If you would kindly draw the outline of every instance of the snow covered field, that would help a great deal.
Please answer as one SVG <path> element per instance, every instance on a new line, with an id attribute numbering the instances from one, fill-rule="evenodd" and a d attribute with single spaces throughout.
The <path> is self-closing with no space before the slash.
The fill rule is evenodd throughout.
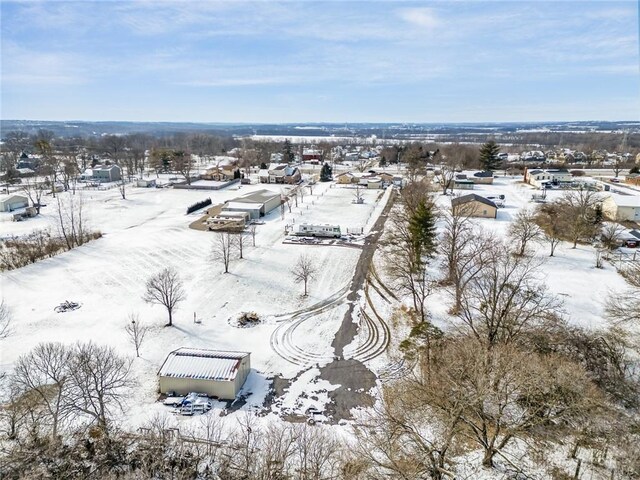
<path id="1" fill-rule="evenodd" d="M 604 327 L 603 305 L 609 290 L 622 290 L 626 288 L 625 282 L 611 263 L 605 262 L 603 270 L 595 267 L 595 250 L 592 246 L 579 244 L 575 250 L 569 242 L 561 242 L 553 257 L 549 257 L 549 247 L 545 244 L 535 244 L 536 256 L 545 259 L 541 280 L 548 286 L 550 293 L 554 294 L 564 301 L 564 307 L 567 317 L 572 323 L 588 328 L 597 328 Z M 522 176 L 514 177 L 496 177 L 493 185 L 476 185 L 474 190 L 469 191 L 457 190 L 456 194 L 464 195 L 468 193 L 505 195 L 505 207 L 498 209 L 497 219 L 474 219 L 477 223 L 487 230 L 493 232 L 499 237 L 506 237 L 511 221 L 522 208 L 534 209 L 536 204 L 530 200 L 533 193 L 541 193 L 532 187 L 521 182 Z M 446 307 L 436 300 L 436 318 L 447 324 Z M 565 193 L 560 190 L 549 190 L 547 196 L 547 201 L 552 201 Z M 450 208 L 450 197 L 439 196 L 438 201 L 442 207 Z"/>
<path id="2" fill-rule="evenodd" d="M 240 190 L 202 191 L 144 188 L 128 188 L 127 200 L 122 200 L 117 190 L 83 192 L 88 220 L 92 228 L 103 232 L 103 238 L 63 254 L 14 271 L 3 272 L 1 277 L 2 295 L 13 310 L 14 334 L 1 343 L 0 368 L 7 372 L 18 356 L 44 341 L 92 341 L 114 346 L 124 355 L 134 354 L 124 331 L 128 313 L 137 312 L 142 321 L 155 327 L 141 350 L 142 358 L 133 361 L 138 384 L 129 417 L 139 424 L 155 411 L 167 411 L 166 407 L 156 403 L 157 370 L 169 352 L 181 346 L 250 351 L 253 370 L 244 389 L 255 393 L 249 404 L 261 404 L 268 389 L 267 377 L 276 374 L 291 378 L 302 368 L 282 358 L 270 347 L 270 337 L 287 313 L 303 309 L 323 301 L 349 284 L 360 252 L 358 248 L 282 244 L 285 223 L 337 223 L 344 227 L 366 227 L 382 191 L 364 191 L 365 204 L 352 204 L 353 190 L 320 183 L 283 221 L 278 208 L 264 218 L 266 224 L 258 226 L 255 249 L 248 240 L 243 260 L 232 260 L 229 274 L 223 274 L 222 264 L 211 259 L 212 234 L 187 228 L 201 213 L 185 215 L 186 207 L 209 196 L 215 204 L 265 187 L 280 193 L 281 185 L 243 185 Z M 167 266 L 176 268 L 185 285 L 187 300 L 179 305 L 173 328 L 164 327 L 168 316 L 163 307 L 146 304 L 142 299 L 146 278 Z M 328 363 L 332 358 L 331 342 L 344 314 L 342 307 L 318 317 L 295 332 L 294 343 L 322 353 Z M 55 231 L 54 200 L 48 197 L 41 216 L 24 222 L 0 221 L 0 236 L 18 235 L 48 226 Z M 289 271 L 302 252 L 310 253 L 319 267 L 319 274 L 310 284 L 308 297 L 302 298 L 302 286 L 294 283 Z M 263 324 L 247 330 L 234 327 L 227 322 L 243 311 L 256 311 L 267 321 Z M 79 302 L 83 306 L 74 312 L 55 313 L 53 308 L 65 300 Z M 194 312 L 201 323 L 193 323 Z"/>
<path id="3" fill-rule="evenodd" d="M 319 378 L 319 368 L 331 362 L 335 353 L 331 344 L 350 303 L 346 297 L 361 250 L 353 247 L 283 243 L 285 225 L 304 223 L 328 223 L 371 231 L 392 190 L 361 190 L 365 204 L 353 204 L 354 188 L 322 182 L 282 219 L 279 208 L 270 213 L 258 227 L 255 249 L 249 238 L 243 260 L 233 259 L 228 274 L 223 274 L 222 264 L 211 259 L 212 234 L 187 228 L 202 212 L 185 215 L 186 207 L 210 196 L 214 205 L 262 188 L 283 192 L 282 185 L 246 185 L 214 191 L 143 188 L 128 188 L 127 199 L 122 200 L 117 189 L 83 192 L 90 227 L 103 233 L 104 237 L 66 253 L 14 271 L 1 273 L 2 296 L 13 310 L 14 334 L 0 344 L 0 371 L 9 371 L 17 357 L 43 341 L 89 341 L 112 345 L 122 354 L 133 356 L 134 351 L 124 331 L 128 313 L 138 313 L 142 321 L 154 327 L 133 364 L 137 385 L 123 422 L 135 428 L 156 414 L 170 411 L 157 401 L 157 371 L 169 352 L 180 347 L 251 351 L 252 370 L 242 393 L 247 396 L 244 410 L 262 406 L 274 374 L 291 380 L 304 371 L 272 406 L 273 413 L 302 415 L 310 406 L 322 411 L 331 391 L 339 387 Z M 623 290 L 626 284 L 611 264 L 605 262 L 605 269 L 595 269 L 595 249 L 580 244 L 576 250 L 563 242 L 549 259 L 547 245 L 538 245 L 536 255 L 546 258 L 542 278 L 552 292 L 564 300 L 566 316 L 576 324 L 591 328 L 603 327 L 603 304 L 609 290 Z M 360 292 L 353 318 L 360 318 L 360 331 L 344 351 L 345 357 L 363 360 L 377 375 L 391 374 L 398 359 L 395 346 L 402 335 L 390 319 L 397 305 L 380 295 L 380 285 Z M 505 207 L 498 210 L 498 219 L 477 219 L 478 224 L 500 236 L 506 236 L 510 221 L 520 209 L 536 205 L 529 201 L 534 190 L 520 182 L 521 177 L 497 177 L 493 185 L 477 185 L 474 194 L 505 194 Z M 164 326 L 168 319 L 164 307 L 147 305 L 142 299 L 146 278 L 167 266 L 177 268 L 188 294 L 175 315 L 172 329 Z M 55 231 L 54 200 L 48 196 L 41 216 L 22 222 L 10 222 L 7 215 L 0 219 L 0 239 L 48 227 Z M 302 285 L 295 284 L 289 271 L 302 252 L 311 253 L 320 271 L 310 284 L 308 297 L 302 298 Z M 453 321 L 447 313 L 448 300 L 437 290 L 427 303 L 433 319 L 440 326 L 447 329 Z M 228 322 L 244 311 L 256 311 L 265 322 L 255 327 L 239 329 Z M 66 300 L 79 302 L 82 307 L 73 312 L 54 313 L 55 306 Z M 373 264 L 384 281 L 384 258 L 376 254 Z M 390 343 L 390 354 L 373 357 L 372 352 Z M 177 424 L 198 425 L 198 419 L 175 417 Z M 450 208 L 450 196 L 436 195 L 442 208 Z M 559 191 L 551 191 L 548 199 L 563 194 Z M 358 306 L 363 307 L 366 315 L 358 316 Z M 375 319 L 386 318 L 386 326 Z M 232 421 L 237 412 L 224 418 Z M 192 321 L 196 313 L 199 323 Z"/>

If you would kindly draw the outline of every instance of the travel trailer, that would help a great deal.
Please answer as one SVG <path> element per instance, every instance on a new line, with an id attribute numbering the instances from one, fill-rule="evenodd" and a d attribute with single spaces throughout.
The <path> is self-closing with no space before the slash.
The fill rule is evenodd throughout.
<path id="1" fill-rule="evenodd" d="M 304 224 L 300 224 L 294 234 L 300 236 L 322 237 L 326 237 L 341 238 L 341 233 L 340 226 L 336 225 L 332 225 L 326 224 L 322 225 Z"/>

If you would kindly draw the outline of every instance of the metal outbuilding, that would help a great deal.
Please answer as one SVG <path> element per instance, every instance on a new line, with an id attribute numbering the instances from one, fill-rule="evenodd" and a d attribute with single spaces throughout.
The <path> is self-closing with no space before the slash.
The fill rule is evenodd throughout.
<path id="1" fill-rule="evenodd" d="M 0 196 L 0 211 L 5 212 L 10 212 L 22 208 L 26 208 L 28 205 L 28 199 L 25 195 L 11 194 Z"/>
<path id="2" fill-rule="evenodd" d="M 185 395 L 191 392 L 205 393 L 209 396 L 227 400 L 234 400 L 243 385 L 250 371 L 250 353 L 246 352 L 208 350 L 204 349 L 195 349 L 183 347 L 169 353 L 158 373 L 161 393 L 175 392 L 180 395 Z"/>

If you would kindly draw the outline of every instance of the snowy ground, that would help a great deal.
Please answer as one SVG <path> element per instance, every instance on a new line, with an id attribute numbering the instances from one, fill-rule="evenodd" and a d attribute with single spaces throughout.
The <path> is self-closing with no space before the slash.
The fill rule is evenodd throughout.
<path id="1" fill-rule="evenodd" d="M 303 414 L 310 406 L 322 410 L 335 386 L 318 379 L 318 367 L 331 362 L 333 355 L 332 341 L 348 307 L 345 297 L 361 250 L 353 247 L 283 243 L 285 226 L 306 223 L 329 223 L 370 232 L 391 191 L 360 190 L 366 202 L 354 205 L 354 189 L 330 183 L 321 183 L 282 219 L 278 209 L 269 214 L 258 228 L 256 247 L 245 248 L 245 259 L 232 261 L 229 274 L 223 274 L 222 265 L 210 259 L 212 234 L 187 228 L 202 212 L 185 215 L 186 207 L 210 196 L 214 205 L 264 187 L 281 193 L 283 185 L 242 185 L 239 190 L 201 191 L 129 187 L 126 200 L 122 200 L 117 189 L 83 192 L 90 226 L 104 234 L 103 238 L 66 253 L 0 276 L 2 295 L 13 311 L 15 334 L 0 343 L 0 371 L 9 371 L 16 358 L 43 341 L 73 342 L 90 340 L 115 346 L 122 354 L 134 354 L 123 329 L 129 313 L 138 312 L 142 321 L 154 327 L 142 350 L 142 358 L 134 360 L 134 373 L 139 383 L 124 421 L 134 427 L 156 414 L 170 411 L 157 401 L 157 372 L 167 353 L 181 346 L 250 351 L 253 369 L 242 392 L 248 396 L 244 410 L 262 406 L 270 388 L 269 376 L 279 375 L 291 379 L 303 372 L 274 405 L 273 412 Z M 625 289 L 624 281 L 609 262 L 604 269 L 595 269 L 595 252 L 589 245 L 572 249 L 564 242 L 550 259 L 545 245 L 539 247 L 536 254 L 545 258 L 544 279 L 550 290 L 563 299 L 568 319 L 589 329 L 603 326 L 603 303 L 609 290 Z M 390 318 L 397 303 L 377 284 L 364 290 L 357 301 L 367 315 L 358 318 L 362 327 L 351 345 L 345 348 L 345 356 L 361 359 L 380 376 L 395 371 L 395 346 L 401 336 Z M 188 294 L 175 315 L 173 328 L 164 328 L 167 318 L 163 308 L 143 303 L 144 282 L 150 275 L 167 266 L 175 267 L 184 281 Z M 476 220 L 480 225 L 502 237 L 506 234 L 510 221 L 521 208 L 535 205 L 529 201 L 534 190 L 518 181 L 522 178 L 498 177 L 493 185 L 476 185 L 475 194 L 505 194 L 505 207 L 499 210 L 497 219 Z M 0 217 L 0 238 L 22 235 L 39 228 L 55 228 L 54 200 L 47 196 L 41 216 L 22 222 L 10 222 L 7 215 Z M 301 298 L 302 286 L 294 283 L 288 272 L 301 252 L 311 253 L 320 268 L 317 278 L 310 283 L 309 297 Z M 443 294 L 438 292 L 428 302 L 435 322 L 446 329 L 451 324 Z M 229 320 L 244 311 L 257 311 L 266 322 L 256 327 L 241 329 L 229 325 Z M 54 307 L 66 299 L 82 303 L 81 309 L 66 313 L 54 313 Z M 386 344 L 391 345 L 391 359 L 386 355 L 369 358 L 372 352 Z M 376 254 L 374 264 L 384 283 L 384 258 Z M 197 418 L 175 418 L 180 425 L 198 425 Z M 442 208 L 449 207 L 451 197 L 437 195 Z M 551 191 L 549 199 L 563 192 Z M 194 312 L 201 323 L 193 323 Z M 379 319 L 387 319 L 386 329 Z M 233 420 L 235 413 L 224 418 Z"/>
<path id="2" fill-rule="evenodd" d="M 112 345 L 125 355 L 134 353 L 123 329 L 129 313 L 136 312 L 144 322 L 155 327 L 142 349 L 142 358 L 133 361 L 139 385 L 129 417 L 139 423 L 155 411 L 166 411 L 165 407 L 156 403 L 157 371 L 168 352 L 182 346 L 250 351 L 253 370 L 244 391 L 254 393 L 247 405 L 261 404 L 268 390 L 267 377 L 277 374 L 291 378 L 301 370 L 300 366 L 284 359 L 270 347 L 270 337 L 287 313 L 308 308 L 323 301 L 349 284 L 360 252 L 359 248 L 327 247 L 283 244 L 285 223 L 338 223 L 343 228 L 364 228 L 370 220 L 382 191 L 364 191 L 365 204 L 352 204 L 353 191 L 328 184 L 319 184 L 282 221 L 279 210 L 273 211 L 258 228 L 255 247 L 245 248 L 245 260 L 232 260 L 229 274 L 223 274 L 222 265 L 210 260 L 212 234 L 187 228 L 201 212 L 185 215 L 186 207 L 209 196 L 215 204 L 252 191 L 265 188 L 280 192 L 283 186 L 267 185 L 243 185 L 240 190 L 200 191 L 128 187 L 127 200 L 122 200 L 117 189 L 83 192 L 88 220 L 93 228 L 102 232 L 104 237 L 77 249 L 17 270 L 1 273 L 2 295 L 13 310 L 15 333 L 0 346 L 0 369 L 7 371 L 18 356 L 44 341 L 93 341 Z M 188 291 L 186 301 L 179 305 L 173 328 L 163 327 L 168 318 L 163 307 L 146 304 L 142 299 L 146 278 L 167 266 L 176 267 Z M 341 308 L 315 318 L 296 331 L 292 342 L 304 349 L 322 353 L 330 361 L 332 357 L 331 341 L 345 313 Z M 0 236 L 21 235 L 38 228 L 55 228 L 54 200 L 47 196 L 41 216 L 22 222 L 0 221 Z M 311 253 L 319 268 L 318 276 L 310 284 L 308 297 L 302 298 L 302 285 L 295 284 L 288 271 L 302 252 Z M 227 321 L 243 311 L 256 311 L 267 321 L 263 324 L 249 329 L 236 329 Z M 56 314 L 53 307 L 66 300 L 82 303 L 80 310 Z M 296 401 L 293 397 L 284 401 L 283 408 Z M 201 323 L 193 323 L 194 312 Z"/>
<path id="3" fill-rule="evenodd" d="M 573 323 L 588 328 L 600 328 L 605 326 L 603 315 L 603 305 L 609 290 L 621 290 L 626 288 L 625 282 L 611 263 L 605 262 L 603 270 L 595 267 L 595 249 L 589 245 L 578 245 L 575 250 L 568 242 L 562 242 L 557 248 L 553 258 L 549 256 L 549 248 L 546 244 L 536 245 L 536 255 L 545 261 L 543 266 L 541 279 L 548 287 L 550 292 L 558 296 L 564 301 L 567 318 Z M 474 219 L 477 223 L 487 230 L 494 232 L 497 236 L 505 238 L 511 221 L 522 208 L 534 209 L 536 205 L 531 199 L 533 193 L 541 193 L 530 186 L 521 182 L 522 176 L 514 177 L 496 177 L 493 185 L 476 185 L 474 191 L 456 190 L 455 194 L 463 195 L 469 193 L 476 193 L 480 195 L 505 194 L 505 207 L 498 210 L 497 219 Z M 566 193 L 560 190 L 550 190 L 547 195 L 547 201 L 552 201 Z M 439 196 L 438 202 L 444 208 L 450 208 L 450 196 Z M 437 305 L 438 317 L 445 320 L 444 310 Z"/>

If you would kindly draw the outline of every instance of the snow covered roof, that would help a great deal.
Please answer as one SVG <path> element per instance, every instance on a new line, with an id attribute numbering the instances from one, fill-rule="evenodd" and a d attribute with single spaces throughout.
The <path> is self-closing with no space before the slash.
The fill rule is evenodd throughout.
<path id="1" fill-rule="evenodd" d="M 225 205 L 224 209 L 234 209 L 255 210 L 259 210 L 263 205 L 263 203 L 242 202 L 238 201 L 230 201 Z"/>
<path id="2" fill-rule="evenodd" d="M 27 196 L 25 195 L 14 193 L 9 193 L 11 194 L 6 194 L 0 195 L 0 201 L 5 201 L 9 199 L 16 198 L 16 197 L 27 200 Z"/>
<path id="3" fill-rule="evenodd" d="M 280 197 L 282 194 L 266 189 L 262 189 L 239 197 L 232 200 L 233 202 L 256 203 L 265 203 L 274 198 L 275 197 Z"/>
<path id="4" fill-rule="evenodd" d="M 455 206 L 468 203 L 474 201 L 482 203 L 492 207 L 497 208 L 496 204 L 490 200 L 476 194 L 470 194 L 462 196 L 452 198 L 451 201 L 452 206 Z"/>
<path id="5" fill-rule="evenodd" d="M 182 347 L 170 353 L 157 374 L 164 377 L 185 378 L 225 381 L 233 381 L 236 377 L 241 360 L 251 354 L 247 352 L 219 351 L 202 349 L 193 349 Z"/>
<path id="6" fill-rule="evenodd" d="M 622 207 L 640 207 L 640 196 L 634 195 L 622 195 L 612 194 L 610 198 L 614 201 L 617 206 Z"/>

